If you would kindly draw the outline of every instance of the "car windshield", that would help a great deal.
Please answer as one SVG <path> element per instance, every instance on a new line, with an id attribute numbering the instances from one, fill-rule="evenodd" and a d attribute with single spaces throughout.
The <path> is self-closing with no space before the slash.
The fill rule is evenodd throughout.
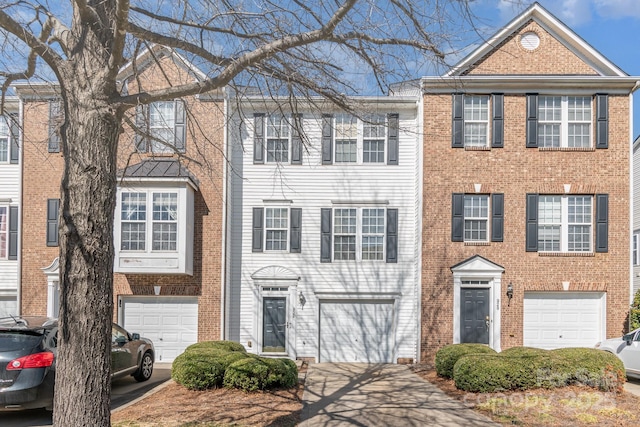
<path id="1" fill-rule="evenodd" d="M 14 351 L 34 348 L 42 341 L 42 334 L 34 331 L 0 331 L 0 352 L 9 351 Z"/>

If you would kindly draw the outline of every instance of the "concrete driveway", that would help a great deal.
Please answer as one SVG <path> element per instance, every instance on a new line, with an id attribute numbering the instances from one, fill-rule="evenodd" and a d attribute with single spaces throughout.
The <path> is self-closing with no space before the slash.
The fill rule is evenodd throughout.
<path id="1" fill-rule="evenodd" d="M 304 403 L 301 427 L 322 426 L 438 426 L 500 426 L 489 419 L 467 408 L 460 402 L 447 396 L 434 385 L 426 381 L 414 373 L 405 365 L 380 364 L 376 365 L 338 363 L 309 364 L 303 398 Z"/>

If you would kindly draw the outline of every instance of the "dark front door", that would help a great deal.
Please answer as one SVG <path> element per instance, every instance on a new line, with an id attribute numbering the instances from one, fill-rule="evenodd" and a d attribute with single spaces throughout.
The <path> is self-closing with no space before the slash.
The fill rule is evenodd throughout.
<path id="1" fill-rule="evenodd" d="M 286 352 L 286 297 L 265 297 L 263 300 L 264 305 L 263 312 L 263 352 L 277 352 L 282 353 Z"/>
<path id="2" fill-rule="evenodd" d="M 489 288 L 461 288 L 461 343 L 476 343 L 489 344 L 489 327 L 490 323 L 489 310 Z"/>

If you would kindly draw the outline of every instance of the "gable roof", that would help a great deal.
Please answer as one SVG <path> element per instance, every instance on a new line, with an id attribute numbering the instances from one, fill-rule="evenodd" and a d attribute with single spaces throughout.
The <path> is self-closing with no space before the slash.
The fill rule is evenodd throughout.
<path id="1" fill-rule="evenodd" d="M 202 71 L 181 55 L 174 49 L 164 46 L 156 44 L 152 44 L 149 48 L 143 50 L 135 59 L 130 61 L 121 68 L 118 77 L 119 80 L 123 81 L 134 75 L 134 64 L 135 69 L 138 73 L 142 70 L 154 64 L 158 58 L 165 57 L 170 57 L 176 64 L 184 69 L 192 75 L 196 81 L 200 81 L 206 79 L 206 75 Z"/>
<path id="2" fill-rule="evenodd" d="M 443 77 L 461 76 L 475 64 L 490 53 L 505 40 L 510 37 L 530 21 L 534 21 L 552 35 L 563 45 L 590 66 L 599 76 L 610 76 L 623 77 L 629 75 L 610 61 L 562 22 L 539 4 L 536 2 L 511 21 L 486 42 L 463 59 L 446 73 Z"/>

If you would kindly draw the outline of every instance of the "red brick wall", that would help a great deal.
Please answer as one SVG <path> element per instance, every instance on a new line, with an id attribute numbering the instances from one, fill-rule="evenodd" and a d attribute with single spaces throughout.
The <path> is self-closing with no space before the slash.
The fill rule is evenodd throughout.
<path id="1" fill-rule="evenodd" d="M 119 295 L 154 295 L 154 285 L 161 285 L 161 295 L 199 296 L 199 340 L 220 339 L 222 271 L 223 214 L 223 171 L 225 163 L 223 155 L 224 128 L 223 105 L 221 100 L 204 102 L 188 96 L 185 100 L 188 111 L 187 151 L 180 161 L 201 181 L 195 196 L 194 270 L 192 276 L 180 275 L 152 275 L 116 274 L 114 278 L 114 303 Z M 46 314 L 47 281 L 40 268 L 47 266 L 58 255 L 58 248 L 47 248 L 45 244 L 46 218 L 46 198 L 59 198 L 59 188 L 63 165 L 62 155 L 47 153 L 48 104 L 41 102 L 28 102 L 25 106 L 25 131 L 23 233 L 23 260 L 22 267 L 23 289 L 22 312 L 26 314 Z M 164 56 L 160 60 L 161 72 L 156 64 L 144 70 L 139 80 L 147 90 L 167 86 L 167 81 L 173 83 L 193 81 L 193 76 Z M 148 155 L 135 152 L 132 130 L 125 125 L 119 148 L 119 168 L 144 160 Z M 136 93 L 136 80 L 128 86 L 129 93 Z M 133 110 L 129 114 L 133 121 Z"/>

